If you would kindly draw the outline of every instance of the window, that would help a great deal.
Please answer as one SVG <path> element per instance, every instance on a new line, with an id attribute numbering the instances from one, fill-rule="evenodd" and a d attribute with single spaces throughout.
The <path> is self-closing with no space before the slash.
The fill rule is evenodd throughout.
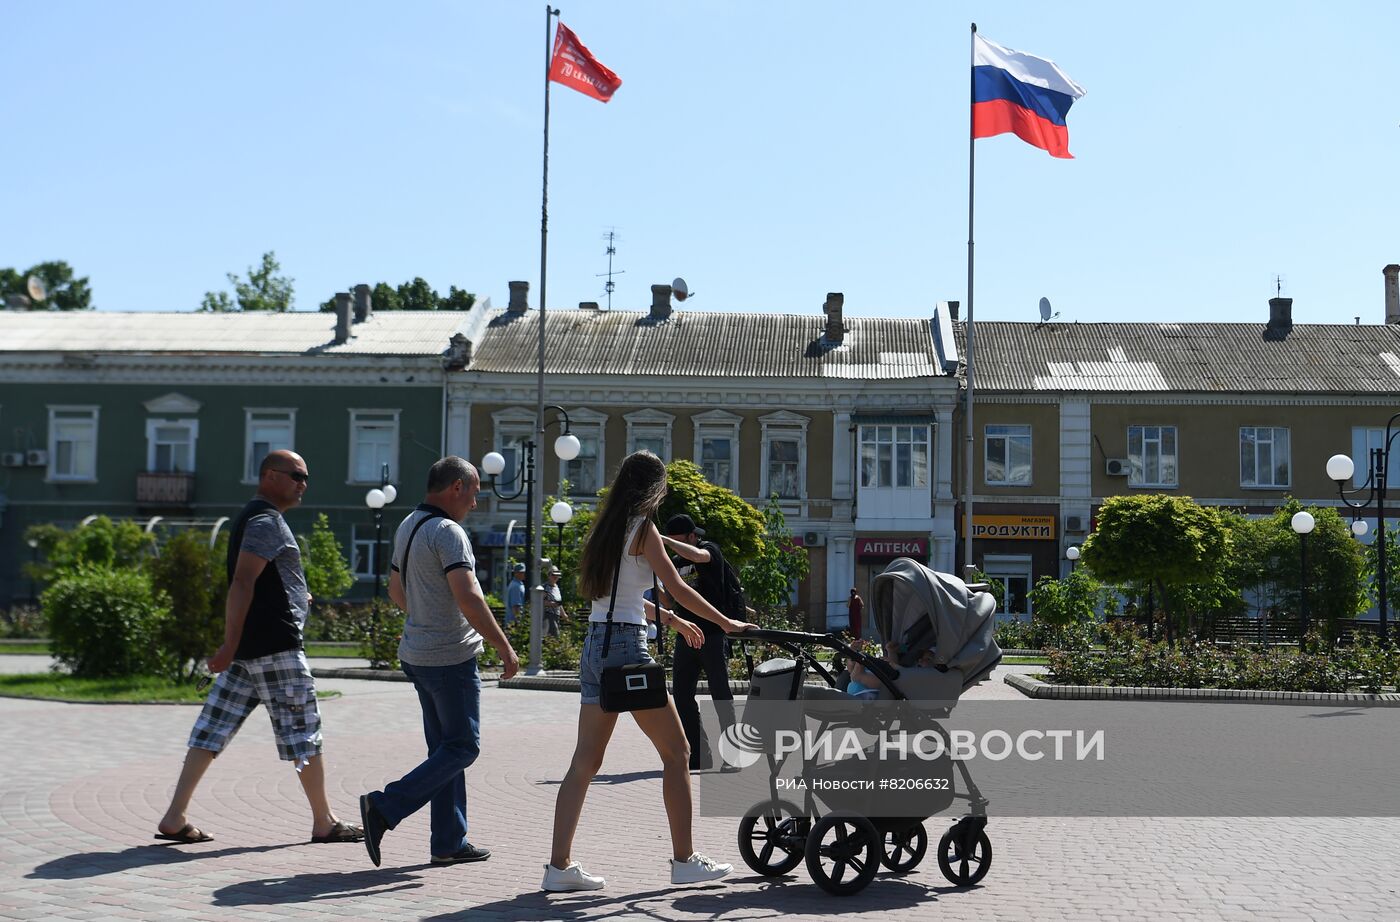
<path id="1" fill-rule="evenodd" d="M 375 531 L 372 526 L 353 525 L 352 530 L 352 569 L 357 581 L 373 581 L 375 574 L 375 564 L 376 550 Z M 386 561 L 380 575 L 387 575 L 388 568 Z"/>
<path id="2" fill-rule="evenodd" d="M 531 441 L 535 430 L 535 411 L 522 408 L 511 408 L 492 413 L 494 449 L 503 456 L 505 463 L 503 471 L 495 480 L 502 493 L 512 493 L 521 486 L 519 479 L 522 462 L 526 455 L 525 443 Z M 523 494 L 519 501 L 523 503 Z"/>
<path id="3" fill-rule="evenodd" d="M 674 416 L 657 410 L 648 409 L 626 414 L 624 418 L 627 424 L 628 453 L 639 450 L 649 450 L 664 461 L 669 462 L 671 458 L 671 430 Z"/>
<path id="4" fill-rule="evenodd" d="M 350 439 L 350 483 L 379 484 L 386 463 L 390 482 L 397 480 L 399 410 L 351 410 Z"/>
<path id="5" fill-rule="evenodd" d="M 560 463 L 560 477 L 569 481 L 571 495 L 580 497 L 594 495 L 603 484 L 602 477 L 605 469 L 604 442 L 607 415 L 586 409 L 570 410 L 571 431 L 580 440 L 580 453 L 574 460 Z"/>
<path id="6" fill-rule="evenodd" d="M 245 413 L 245 462 L 244 483 L 255 483 L 258 478 L 258 469 L 263 459 L 274 450 L 293 450 L 295 443 L 295 409 L 262 409 L 246 408 Z"/>
<path id="7" fill-rule="evenodd" d="M 1385 445 L 1385 427 L 1355 427 L 1353 431 L 1351 456 L 1354 463 L 1353 488 L 1360 488 L 1366 484 L 1374 465 L 1371 455 L 1372 450 L 1383 449 Z M 1389 459 L 1390 465 L 1387 475 L 1387 484 L 1400 483 L 1400 450 L 1391 452 Z"/>
<path id="8" fill-rule="evenodd" d="M 804 499 L 807 493 L 804 480 L 806 431 L 809 420 L 805 417 L 784 410 L 760 418 L 763 442 L 763 496 L 776 495 L 781 499 Z"/>
<path id="9" fill-rule="evenodd" d="M 147 471 L 154 473 L 192 473 L 195 469 L 195 449 L 198 433 L 198 422 L 194 420 L 149 419 L 146 424 L 147 454 Z"/>
<path id="10" fill-rule="evenodd" d="M 1130 426 L 1128 432 L 1128 450 L 1130 467 L 1129 486 L 1141 486 L 1173 487 L 1177 485 L 1177 451 L 1176 426 Z"/>
<path id="11" fill-rule="evenodd" d="M 95 407 L 50 406 L 49 411 L 49 454 L 48 479 L 64 481 L 96 481 L 96 454 L 99 410 Z"/>
<path id="12" fill-rule="evenodd" d="M 985 429 L 984 479 L 986 484 L 1030 486 L 1032 482 L 1032 431 L 1030 425 L 987 425 Z"/>
<path id="13" fill-rule="evenodd" d="M 1280 427 L 1240 427 L 1240 439 L 1241 487 L 1288 487 L 1290 483 L 1290 460 L 1289 429 Z"/>
<path id="14" fill-rule="evenodd" d="M 712 410 L 691 417 L 695 433 L 693 456 L 708 483 L 737 491 L 740 487 L 737 476 L 738 466 L 739 434 L 742 417 L 722 410 Z"/>
<path id="15" fill-rule="evenodd" d="M 1002 602 L 997 611 L 998 620 L 1003 620 L 1032 614 L 1029 599 L 1032 570 L 1030 558 L 1025 556 L 1013 556 L 1001 557 L 987 556 L 983 562 L 984 573 L 990 582 L 999 583 L 1003 590 Z"/>
<path id="16" fill-rule="evenodd" d="M 861 427 L 861 486 L 868 488 L 895 487 L 926 487 L 928 483 L 928 428 L 924 426 L 900 425 L 867 425 Z"/>

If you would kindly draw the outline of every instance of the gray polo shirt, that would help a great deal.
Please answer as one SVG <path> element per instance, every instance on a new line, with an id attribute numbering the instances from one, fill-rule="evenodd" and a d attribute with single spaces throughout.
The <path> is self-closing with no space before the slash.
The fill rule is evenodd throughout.
<path id="1" fill-rule="evenodd" d="M 478 656 L 484 642 L 459 609 L 448 582 L 447 574 L 462 567 L 474 576 L 475 562 L 471 544 L 463 528 L 439 508 L 421 503 L 400 525 L 396 531 L 391 565 L 404 584 L 408 610 L 398 654 L 400 660 L 415 666 L 447 666 L 461 663 Z M 403 556 L 411 534 L 413 538 L 408 561 Z"/>

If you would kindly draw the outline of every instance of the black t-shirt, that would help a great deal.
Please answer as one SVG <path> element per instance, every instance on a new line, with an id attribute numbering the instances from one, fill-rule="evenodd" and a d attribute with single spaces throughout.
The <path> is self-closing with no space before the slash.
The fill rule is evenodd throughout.
<path id="1" fill-rule="evenodd" d="M 301 649 L 303 644 L 302 628 L 307 612 L 307 590 L 297 542 L 277 508 L 265 500 L 255 499 L 246 505 L 235 522 L 230 539 L 227 562 L 228 579 L 231 583 L 240 552 L 247 551 L 269 561 L 255 580 L 253 594 L 235 655 L 236 659 L 253 659 L 289 650 Z"/>
<path id="2" fill-rule="evenodd" d="M 722 613 L 726 610 L 725 563 L 717 544 L 702 539 L 696 546 L 709 552 L 711 558 L 705 563 L 695 563 L 681 556 L 672 557 L 679 574 L 686 583 L 698 591 L 705 600 Z M 700 617 L 686 609 L 677 600 L 676 605 L 677 614 L 697 624 L 706 634 L 720 634 L 725 633 L 721 627 L 708 619 Z"/>

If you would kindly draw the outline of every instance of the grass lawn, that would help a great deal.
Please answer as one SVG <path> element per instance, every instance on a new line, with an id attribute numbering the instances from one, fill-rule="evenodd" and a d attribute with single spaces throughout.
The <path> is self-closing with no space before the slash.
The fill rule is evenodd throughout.
<path id="1" fill-rule="evenodd" d="M 74 702 L 121 703 L 180 703 L 197 704 L 203 702 L 206 693 L 197 691 L 193 684 L 179 683 L 163 677 L 79 678 L 53 673 L 31 673 L 27 674 L 0 675 L 0 696 L 55 699 Z M 318 698 L 339 697 L 339 692 L 318 691 Z"/>
<path id="2" fill-rule="evenodd" d="M 1024 656 L 1005 656 L 1001 661 L 1003 665 L 1047 665 L 1049 660 L 1044 657 Z"/>
<path id="3" fill-rule="evenodd" d="M 314 657 L 362 658 L 357 645 L 342 645 L 311 642 L 306 645 L 306 655 Z M 50 655 L 50 647 L 47 641 L 32 643 L 20 643 L 0 641 L 0 654 Z"/>
<path id="4" fill-rule="evenodd" d="M 0 641 L 0 654 L 24 654 L 49 655 L 49 645 L 46 641 L 34 643 L 21 643 Z"/>

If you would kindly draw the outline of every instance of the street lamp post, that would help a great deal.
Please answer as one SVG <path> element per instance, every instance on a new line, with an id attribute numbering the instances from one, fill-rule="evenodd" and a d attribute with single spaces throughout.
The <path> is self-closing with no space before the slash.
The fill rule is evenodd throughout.
<path id="1" fill-rule="evenodd" d="M 1398 412 L 1387 421 L 1383 446 L 1370 451 L 1370 469 L 1366 483 L 1351 491 L 1345 490 L 1345 482 L 1352 478 L 1355 468 L 1353 460 L 1348 455 L 1336 454 L 1325 463 L 1328 477 L 1337 482 L 1339 495 L 1346 506 L 1354 510 L 1363 510 L 1375 499 L 1377 512 L 1377 578 L 1380 638 L 1384 641 L 1388 636 L 1387 539 L 1385 524 L 1385 505 L 1389 456 L 1393 439 L 1400 431 L 1393 428 L 1400 416 Z M 1354 504 L 1347 496 L 1359 494 L 1366 490 L 1366 499 Z M 1359 536 L 1366 534 L 1364 528 L 1358 529 L 1359 522 L 1353 524 L 1353 533 Z"/>
<path id="2" fill-rule="evenodd" d="M 509 501 L 525 495 L 526 506 L 527 582 L 531 589 L 531 626 L 529 655 L 526 674 L 537 674 L 541 668 L 543 619 L 543 588 L 539 572 L 540 546 L 540 531 L 535 527 L 539 511 L 535 507 L 534 492 L 536 475 L 535 460 L 536 441 L 532 438 L 523 443 L 525 455 L 516 471 L 517 479 L 524 482 L 512 493 L 502 494 L 495 478 L 505 471 L 505 458 L 498 452 L 489 452 L 482 458 L 481 469 L 489 478 L 487 485 L 498 499 Z M 562 433 L 554 441 L 554 452 L 559 459 L 567 462 L 577 457 L 582 447 L 578 438 L 571 433 L 569 416 L 562 407 L 551 405 L 543 409 L 557 410 L 562 418 Z M 559 421 L 542 422 L 540 432 Z"/>
<path id="3" fill-rule="evenodd" d="M 375 513 L 375 540 L 373 558 L 373 566 L 374 586 L 373 597 L 378 600 L 381 590 L 382 527 L 383 509 L 385 505 L 393 503 L 397 495 L 396 487 L 389 482 L 389 473 L 388 464 L 384 463 L 381 470 L 381 483 L 379 487 L 370 489 L 365 496 L 365 505 Z"/>
<path id="4" fill-rule="evenodd" d="M 562 548 L 564 527 L 572 518 L 574 514 L 573 507 L 563 500 L 554 503 L 550 510 L 550 516 L 557 528 L 557 544 L 555 564 L 557 567 L 562 560 Z"/>
<path id="5" fill-rule="evenodd" d="M 1081 555 L 1081 550 L 1079 546 L 1075 545 L 1071 545 L 1066 549 L 1065 554 L 1066 558 L 1070 561 L 1070 571 L 1073 573 L 1075 566 Z"/>
<path id="6" fill-rule="evenodd" d="M 1315 527 L 1315 520 L 1312 514 L 1306 511 L 1299 511 L 1292 516 L 1291 523 L 1292 530 L 1300 536 L 1300 605 L 1301 629 L 1299 644 L 1301 650 L 1306 638 L 1309 626 L 1307 551 L 1308 537 Z"/>
<path id="7" fill-rule="evenodd" d="M 31 551 L 30 596 L 31 605 L 37 602 L 37 591 L 35 573 L 37 568 L 38 550 L 39 541 L 31 536 L 26 542 Z"/>

